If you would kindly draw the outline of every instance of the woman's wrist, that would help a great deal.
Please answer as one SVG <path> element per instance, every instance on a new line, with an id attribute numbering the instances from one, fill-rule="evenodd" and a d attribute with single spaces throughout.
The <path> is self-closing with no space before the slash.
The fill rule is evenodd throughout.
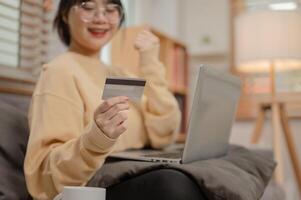
<path id="1" fill-rule="evenodd" d="M 158 44 L 156 44 L 144 50 L 139 51 L 140 57 L 140 63 L 141 67 L 149 65 L 153 63 L 154 62 L 158 62 L 159 60 L 160 45 Z"/>
<path id="2" fill-rule="evenodd" d="M 113 146 L 115 144 L 116 140 L 108 137 L 108 136 L 104 134 L 102 130 L 100 129 L 99 128 L 95 122 L 93 122 L 92 126 L 89 132 L 88 133 L 83 135 L 83 143 L 85 147 L 86 148 L 92 151 L 102 153 L 109 152 Z"/>
<path id="3" fill-rule="evenodd" d="M 159 52 L 160 46 L 158 45 L 156 45 L 144 51 L 141 51 L 140 54 L 140 64 L 141 74 L 145 79 L 150 80 L 157 80 L 163 78 L 165 78 L 165 69 L 164 65 L 160 62 L 159 57 Z"/>

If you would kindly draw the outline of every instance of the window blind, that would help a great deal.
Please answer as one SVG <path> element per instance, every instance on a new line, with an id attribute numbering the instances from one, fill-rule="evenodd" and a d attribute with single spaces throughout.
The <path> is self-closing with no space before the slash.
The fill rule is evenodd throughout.
<path id="1" fill-rule="evenodd" d="M 20 43 L 21 41 L 20 50 L 20 67 L 26 69 L 34 69 L 38 68 L 47 61 L 47 51 L 48 41 L 51 29 L 51 17 L 49 13 L 44 11 L 43 4 L 43 0 L 22 0 L 21 7 L 21 13 L 20 36 Z"/>
<path id="2" fill-rule="evenodd" d="M 0 66 L 16 68 L 21 68 L 27 70 L 33 70 L 39 67 L 47 61 L 47 51 L 48 39 L 51 28 L 51 18 L 49 13 L 44 11 L 43 4 L 43 0 L 0 0 Z"/>
<path id="3" fill-rule="evenodd" d="M 0 0 L 0 65 L 11 67 L 18 67 L 19 63 L 20 41 L 19 31 L 20 29 L 20 0 Z"/>

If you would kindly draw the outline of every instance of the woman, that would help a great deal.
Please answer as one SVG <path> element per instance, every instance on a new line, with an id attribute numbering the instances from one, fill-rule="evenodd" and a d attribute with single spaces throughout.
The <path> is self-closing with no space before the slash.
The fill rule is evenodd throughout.
<path id="1" fill-rule="evenodd" d="M 145 94 L 140 105 L 133 105 L 127 97 L 115 97 L 102 102 L 101 98 L 106 76 L 122 76 L 126 74 L 123 69 L 107 67 L 98 59 L 102 47 L 110 41 L 124 21 L 123 7 L 120 0 L 61 0 L 54 24 L 63 42 L 69 47 L 68 51 L 59 56 L 44 66 L 32 98 L 29 114 L 30 134 L 25 162 L 25 171 L 27 186 L 32 196 L 36 199 L 51 199 L 62 190 L 64 185 L 76 185 L 81 186 L 85 185 L 97 170 L 101 169 L 106 157 L 113 151 L 120 151 L 130 148 L 142 148 L 148 145 L 154 148 L 161 148 L 171 143 L 175 137 L 175 133 L 180 121 L 180 113 L 175 98 L 168 90 L 164 72 L 164 66 L 158 61 L 159 42 L 158 38 L 146 30 L 138 35 L 134 45 L 139 52 L 141 60 L 140 66 L 142 75 L 148 82 L 145 89 Z"/>

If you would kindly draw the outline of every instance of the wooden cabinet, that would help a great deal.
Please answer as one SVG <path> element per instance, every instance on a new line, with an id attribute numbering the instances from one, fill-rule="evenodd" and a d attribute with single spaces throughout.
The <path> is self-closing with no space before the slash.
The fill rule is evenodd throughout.
<path id="1" fill-rule="evenodd" d="M 180 107 L 182 111 L 182 122 L 180 130 L 181 134 L 185 132 L 187 117 L 188 77 L 188 55 L 186 47 L 183 43 L 153 28 L 149 28 L 153 33 L 159 37 L 160 41 L 160 60 L 165 66 L 167 71 L 166 76 L 169 85 L 169 89 L 173 92 L 179 103 Z M 138 26 L 136 27 L 128 27 L 121 30 L 114 38 L 112 42 L 111 49 L 111 62 L 113 66 L 122 66 L 126 68 L 131 72 L 139 76 L 139 56 L 138 52 L 134 48 L 133 44 L 137 34 L 143 30 L 146 26 Z"/>

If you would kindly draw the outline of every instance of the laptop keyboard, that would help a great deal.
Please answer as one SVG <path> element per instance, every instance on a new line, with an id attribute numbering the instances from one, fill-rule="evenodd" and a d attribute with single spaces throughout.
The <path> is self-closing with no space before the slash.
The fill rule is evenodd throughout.
<path id="1" fill-rule="evenodd" d="M 163 158 L 167 158 L 176 159 L 181 158 L 182 154 L 182 152 L 170 152 L 166 153 L 160 153 L 146 154 L 142 156 L 147 157 L 154 157 Z"/>

